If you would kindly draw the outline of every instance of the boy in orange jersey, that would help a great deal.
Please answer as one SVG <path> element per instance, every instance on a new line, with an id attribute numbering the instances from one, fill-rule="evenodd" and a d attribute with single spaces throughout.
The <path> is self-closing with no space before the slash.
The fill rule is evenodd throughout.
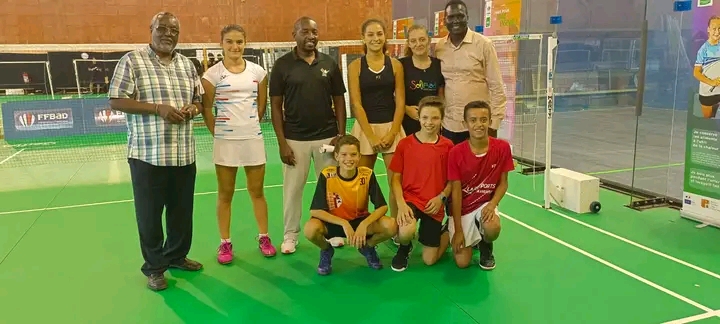
<path id="1" fill-rule="evenodd" d="M 365 167 L 358 167 L 360 159 L 360 141 L 352 135 L 345 135 L 336 142 L 334 154 L 339 166 L 331 166 L 324 169 L 318 179 L 310 213 L 311 217 L 304 227 L 305 237 L 321 249 L 318 270 L 319 275 L 331 274 L 334 249 L 326 240 L 335 237 L 346 237 L 349 244 L 355 246 L 366 259 L 369 266 L 375 269 L 382 269 L 382 264 L 376 251 L 377 244 L 389 239 L 397 233 L 397 225 L 394 219 L 385 216 L 388 206 L 372 169 Z M 373 203 L 375 210 L 371 213 L 368 208 L 369 202 Z"/>
<path id="2" fill-rule="evenodd" d="M 418 106 L 418 113 L 421 130 L 400 140 L 389 168 L 394 172 L 391 187 L 397 200 L 398 210 L 397 222 L 399 226 L 397 240 L 399 244 L 398 250 L 392 261 L 392 270 L 403 271 L 407 268 L 409 255 L 412 249 L 412 239 L 418 227 L 418 242 L 423 245 L 422 258 L 425 265 L 431 265 L 437 262 L 447 249 L 449 242 L 447 228 L 442 225 L 445 200 L 450 194 L 450 187 L 447 181 L 447 164 L 449 153 L 454 144 L 440 134 L 445 104 L 442 98 L 435 96 L 429 96 L 422 99 Z M 420 222 L 419 229 L 416 222 Z"/>

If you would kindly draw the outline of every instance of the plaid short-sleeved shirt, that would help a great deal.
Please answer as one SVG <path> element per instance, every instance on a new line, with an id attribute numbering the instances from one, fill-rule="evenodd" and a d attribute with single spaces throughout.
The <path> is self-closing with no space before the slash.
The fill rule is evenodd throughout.
<path id="1" fill-rule="evenodd" d="M 162 63 L 154 51 L 148 46 L 128 53 L 120 59 L 115 69 L 108 93 L 109 99 L 133 99 L 143 103 L 164 104 L 180 109 L 189 104 L 200 101 L 201 85 L 197 71 L 191 60 L 179 53 L 174 53 L 172 60 L 169 64 Z M 139 114 L 127 114 L 126 119 L 128 130 L 128 158 L 134 158 L 158 166 L 185 166 L 195 162 L 196 152 L 192 121 L 174 125 L 157 115 Z"/>

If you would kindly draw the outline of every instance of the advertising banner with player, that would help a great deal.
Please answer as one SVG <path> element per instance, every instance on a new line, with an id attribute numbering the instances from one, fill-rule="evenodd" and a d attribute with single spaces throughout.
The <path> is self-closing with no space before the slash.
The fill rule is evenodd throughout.
<path id="1" fill-rule="evenodd" d="M 512 141 L 515 123 L 515 102 L 517 86 L 518 58 L 519 44 L 519 40 L 510 40 L 508 41 L 494 41 L 504 82 L 507 99 L 507 107 L 505 120 L 499 131 L 499 137 Z M 484 16 L 484 29 L 483 34 L 487 36 L 514 35 L 519 35 L 522 13 L 522 0 L 489 0 L 485 2 Z"/>
<path id="2" fill-rule="evenodd" d="M 102 107 L 95 107 L 93 111 L 94 113 L 94 125 L 98 127 L 118 127 L 116 126 L 126 127 L 126 123 L 125 114 L 122 112 L 110 109 L 109 107 L 100 106 Z"/>
<path id="3" fill-rule="evenodd" d="M 684 179 L 684 194 L 682 216 L 704 223 L 720 227 L 720 115 L 717 110 L 720 105 L 720 2 L 706 1 L 699 1 L 693 13 L 693 35 L 703 35 L 705 40 L 697 49 L 693 74 L 699 82 L 698 92 L 694 97 L 688 110 L 687 121 L 685 164 Z"/>

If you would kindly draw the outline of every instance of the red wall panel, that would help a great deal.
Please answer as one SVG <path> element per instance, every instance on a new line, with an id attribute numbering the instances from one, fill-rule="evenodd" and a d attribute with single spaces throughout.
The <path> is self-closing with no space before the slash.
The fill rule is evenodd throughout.
<path id="1" fill-rule="evenodd" d="M 70 44 L 93 43 L 144 43 L 150 41 L 149 26 L 154 14 L 160 11 L 170 11 L 177 15 L 181 24 L 180 42 L 185 43 L 219 42 L 219 32 L 223 25 L 238 23 L 248 31 L 248 41 L 254 42 L 273 41 L 292 41 L 292 25 L 297 18 L 304 15 L 313 17 L 319 25 L 321 40 L 355 40 L 360 38 L 360 25 L 367 18 L 380 18 L 386 21 L 391 29 L 392 9 L 392 0 L 155 0 L 4 0 L 0 14 L 0 44 Z"/>

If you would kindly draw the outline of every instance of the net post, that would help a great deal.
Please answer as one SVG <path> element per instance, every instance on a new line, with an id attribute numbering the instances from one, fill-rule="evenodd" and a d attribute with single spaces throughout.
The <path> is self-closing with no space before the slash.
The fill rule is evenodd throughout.
<path id="1" fill-rule="evenodd" d="M 48 80 L 50 89 L 51 97 L 53 99 L 55 99 L 54 94 L 54 87 L 53 85 L 51 71 L 50 66 L 50 62 L 48 61 L 45 62 L 46 71 L 48 76 Z"/>
<path id="2" fill-rule="evenodd" d="M 268 83 L 269 85 L 269 82 L 271 71 L 271 67 L 269 63 L 270 59 L 269 48 L 263 48 L 261 57 L 262 61 L 262 65 L 266 72 Z M 270 95 L 270 89 L 268 85 L 266 90 L 266 94 L 268 99 L 267 104 L 265 108 L 265 121 L 270 121 L 272 124 L 272 101 Z"/>
<path id="3" fill-rule="evenodd" d="M 343 68 L 342 73 L 344 85 L 348 85 L 348 65 L 347 54 L 341 54 L 341 65 Z M 345 99 L 346 119 L 350 118 L 352 116 L 351 109 L 351 104 L 349 96 L 349 91 L 346 91 L 344 95 Z"/>
<path id="4" fill-rule="evenodd" d="M 77 63 L 78 59 L 73 59 L 73 65 L 75 74 L 76 84 L 78 94 L 78 98 L 82 98 L 80 81 L 79 80 L 79 76 Z"/>
<path id="5" fill-rule="evenodd" d="M 544 46 L 543 45 L 543 39 L 541 38 L 539 42 L 538 58 L 537 60 L 538 64 L 536 80 L 539 83 L 542 76 L 542 54 Z M 539 84 L 537 90 L 535 90 L 535 86 L 533 86 L 533 91 L 536 91 L 536 104 L 538 108 L 540 105 L 540 96 L 541 98 Z"/>
<path id="6" fill-rule="evenodd" d="M 207 57 L 208 59 L 207 52 L 207 48 L 203 47 L 202 51 L 203 59 L 203 73 L 208 70 L 208 62 Z"/>
<path id="7" fill-rule="evenodd" d="M 546 127 L 545 150 L 544 188 L 544 209 L 550 209 L 551 198 L 550 193 L 550 174 L 552 162 L 551 163 L 552 127 L 554 108 L 554 94 L 553 85 L 555 61 L 554 54 L 558 44 L 557 38 L 553 35 L 548 38 L 546 86 L 547 101 L 546 102 Z"/>
<path id="8" fill-rule="evenodd" d="M 544 47 L 543 43 L 544 39 L 543 35 L 539 40 L 539 46 L 537 62 L 538 67 L 536 76 L 537 88 L 533 83 L 532 87 L 535 92 L 535 99 L 534 120 L 535 122 L 533 126 L 533 148 L 532 167 L 535 171 L 537 166 L 536 164 L 538 160 L 537 157 L 538 135 L 537 132 L 538 126 L 537 124 L 540 104 L 541 100 L 541 89 L 539 86 L 541 81 L 540 80 L 542 77 L 542 54 Z M 537 181 L 533 180 L 533 190 L 536 190 Z"/>

